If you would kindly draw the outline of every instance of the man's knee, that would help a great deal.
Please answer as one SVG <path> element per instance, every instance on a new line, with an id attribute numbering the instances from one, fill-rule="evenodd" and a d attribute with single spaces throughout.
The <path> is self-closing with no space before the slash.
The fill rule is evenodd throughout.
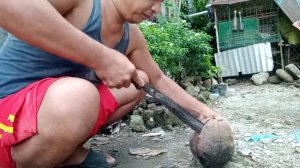
<path id="1" fill-rule="evenodd" d="M 87 81 L 75 78 L 62 78 L 53 83 L 48 89 L 45 95 L 39 110 L 37 120 L 37 129 L 38 134 L 34 135 L 30 138 L 14 146 L 12 154 L 15 161 L 21 165 L 36 165 L 49 163 L 50 165 L 60 159 L 71 154 L 77 147 L 87 139 L 96 122 L 99 110 L 99 96 L 97 88 Z M 55 158 L 59 156 L 61 158 Z"/>
<path id="2" fill-rule="evenodd" d="M 67 121 L 68 122 L 72 122 L 72 124 L 81 124 L 84 126 L 92 127 L 96 121 L 98 115 L 99 109 L 99 104 L 100 100 L 98 91 L 96 87 L 91 83 L 85 80 L 80 79 L 76 78 L 63 78 L 52 84 L 47 91 L 40 109 L 38 114 L 43 113 L 40 116 L 48 115 L 53 117 L 54 122 L 57 121 L 63 122 L 65 125 Z M 46 119 L 49 120 L 49 118 Z"/>
<path id="3" fill-rule="evenodd" d="M 45 124 L 49 124 L 47 121 L 51 120 L 53 125 L 55 124 L 59 126 L 63 130 L 67 129 L 69 130 L 67 134 L 74 134 L 78 136 L 88 135 L 88 133 L 93 127 L 96 122 L 99 110 L 99 95 L 97 89 L 94 85 L 87 81 L 81 79 L 75 78 L 64 78 L 57 81 L 50 86 L 45 96 L 40 108 L 38 115 L 38 119 L 39 127 L 43 127 Z M 38 128 L 39 132 L 43 128 Z M 54 128 L 50 126 L 49 128 Z M 47 132 L 51 134 L 48 130 Z M 61 126 L 58 125 L 61 124 Z"/>

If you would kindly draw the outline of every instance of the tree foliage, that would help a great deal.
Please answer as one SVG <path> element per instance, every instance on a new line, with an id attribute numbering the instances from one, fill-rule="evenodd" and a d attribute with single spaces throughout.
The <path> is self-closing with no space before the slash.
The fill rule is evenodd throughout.
<path id="1" fill-rule="evenodd" d="M 183 17 L 187 15 L 192 14 L 199 12 L 206 11 L 206 5 L 208 4 L 209 0 L 184 0 L 182 1 L 181 10 L 183 15 L 182 15 Z M 186 18 L 190 23 L 192 28 L 196 30 L 204 31 L 208 31 L 211 27 L 212 25 L 208 16 L 209 15 L 201 15 L 203 16 L 198 16 L 190 18 Z"/>

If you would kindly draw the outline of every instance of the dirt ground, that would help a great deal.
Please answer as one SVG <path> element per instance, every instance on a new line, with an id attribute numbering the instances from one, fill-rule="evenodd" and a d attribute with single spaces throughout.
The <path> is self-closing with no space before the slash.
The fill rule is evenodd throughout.
<path id="1" fill-rule="evenodd" d="M 300 168 L 300 89 L 293 86 L 288 86 L 284 84 L 276 85 L 267 84 L 259 86 L 255 86 L 248 82 L 240 82 L 230 87 L 226 97 L 220 97 L 210 106 L 219 112 L 231 123 L 233 129 L 236 144 L 235 153 L 232 159 L 224 168 Z M 176 128 L 171 131 L 166 131 L 163 136 L 146 137 L 140 136 L 146 133 L 136 133 L 131 131 L 127 125 L 123 124 L 119 133 L 105 136 L 108 139 L 99 141 L 93 140 L 92 143 L 94 149 L 108 152 L 114 154 L 120 162 L 115 168 L 192 168 L 201 167 L 193 158 L 188 145 L 190 135 L 193 131 L 189 128 Z M 167 150 L 167 152 L 154 156 L 150 156 L 132 155 L 129 153 L 130 149 L 143 148 L 141 147 L 152 149 Z"/>

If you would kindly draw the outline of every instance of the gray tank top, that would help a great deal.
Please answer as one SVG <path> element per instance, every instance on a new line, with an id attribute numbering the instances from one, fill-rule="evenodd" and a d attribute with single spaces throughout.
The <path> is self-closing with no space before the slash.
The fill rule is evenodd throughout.
<path id="1" fill-rule="evenodd" d="M 35 81 L 48 77 L 70 76 L 75 77 L 83 78 L 95 83 L 99 83 L 100 81 L 96 79 L 91 69 L 85 66 L 50 53 L 33 46 L 17 38 L 10 33 L 0 50 L 0 99 L 15 92 Z M 100 0 L 93 0 L 93 6 L 91 14 L 83 30 L 82 31 L 97 41 L 101 42 L 100 32 L 101 28 L 101 5 Z M 128 48 L 129 40 L 129 28 L 128 23 L 124 24 L 125 31 L 121 39 L 114 49 L 124 54 Z M 77 42 L 80 46 L 80 41 Z"/>

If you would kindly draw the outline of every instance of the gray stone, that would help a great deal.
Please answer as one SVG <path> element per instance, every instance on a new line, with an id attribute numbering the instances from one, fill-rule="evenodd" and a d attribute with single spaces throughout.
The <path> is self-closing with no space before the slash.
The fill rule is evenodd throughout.
<path id="1" fill-rule="evenodd" d="M 169 111 L 165 113 L 168 115 L 169 121 L 168 123 L 173 127 L 174 126 L 184 126 L 185 124 L 176 116 L 171 112 L 168 110 Z"/>
<path id="2" fill-rule="evenodd" d="M 300 153 L 300 147 L 296 146 L 295 149 L 295 153 Z"/>
<path id="3" fill-rule="evenodd" d="M 179 168 L 178 164 L 175 162 L 171 162 L 173 163 L 166 163 L 158 166 L 157 168 Z"/>
<path id="4" fill-rule="evenodd" d="M 290 64 L 284 67 L 287 69 L 285 69 L 287 73 L 288 72 L 291 76 L 292 74 L 292 77 L 295 79 L 299 79 L 300 77 L 300 71 L 294 64 Z"/>
<path id="5" fill-rule="evenodd" d="M 207 91 L 204 91 L 200 93 L 197 97 L 197 99 L 201 101 L 202 102 L 207 103 L 210 99 L 211 92 Z"/>
<path id="6" fill-rule="evenodd" d="M 216 79 L 212 78 L 213 79 L 208 79 L 204 81 L 202 85 L 207 88 L 209 88 L 213 85 L 219 84 L 218 83 L 218 81 Z"/>
<path id="7" fill-rule="evenodd" d="M 239 140 L 236 140 L 237 148 L 240 149 L 245 149 L 247 146 L 248 145 L 247 142 Z"/>
<path id="8" fill-rule="evenodd" d="M 145 99 L 143 99 L 139 104 L 138 106 L 145 109 L 146 107 L 147 109 L 147 103 Z"/>
<path id="9" fill-rule="evenodd" d="M 187 93 L 192 96 L 195 97 L 197 97 L 200 92 L 200 87 L 198 86 L 190 86 L 186 88 Z"/>
<path id="10" fill-rule="evenodd" d="M 181 81 L 181 85 L 185 88 L 190 87 L 188 86 L 193 86 L 192 82 L 193 84 L 193 79 L 191 78 L 186 78 Z"/>
<path id="11" fill-rule="evenodd" d="M 154 111 L 157 106 L 156 104 L 152 103 L 150 104 L 148 104 L 147 107 L 149 110 L 153 110 Z"/>
<path id="12" fill-rule="evenodd" d="M 261 72 L 257 74 L 254 74 L 251 78 L 251 79 L 255 85 L 261 85 L 265 83 L 267 83 L 267 79 L 269 78 L 269 74 L 266 72 Z"/>
<path id="13" fill-rule="evenodd" d="M 271 138 L 265 138 L 261 139 L 261 141 L 263 144 L 267 144 L 272 143 L 273 139 Z"/>
<path id="14" fill-rule="evenodd" d="M 181 120 L 177 118 L 174 114 L 164 107 L 162 106 L 160 106 L 160 109 L 155 110 L 154 113 L 154 121 L 156 122 L 157 126 L 160 126 L 165 129 L 172 129 L 172 127 L 176 126 L 180 126 L 184 125 L 181 121 Z"/>
<path id="15" fill-rule="evenodd" d="M 260 72 L 258 73 L 264 80 L 265 83 L 266 81 L 269 77 L 269 73 L 267 72 Z"/>
<path id="16" fill-rule="evenodd" d="M 137 115 L 131 115 L 130 117 L 130 121 L 129 125 L 131 129 L 135 131 L 140 132 L 146 131 L 146 127 L 144 126 L 144 122 L 141 116 Z"/>
<path id="17" fill-rule="evenodd" d="M 278 129 L 283 128 L 283 124 L 277 123 L 276 123 L 272 125 L 273 130 L 274 129 Z"/>
<path id="18" fill-rule="evenodd" d="M 293 82 L 293 77 L 288 73 L 284 70 L 282 69 L 277 69 L 276 71 L 276 75 L 284 81 L 287 82 Z"/>
<path id="19" fill-rule="evenodd" d="M 184 82 L 186 83 L 182 83 L 181 85 L 184 89 L 188 87 L 193 86 L 193 84 L 189 82 Z"/>
<path id="20" fill-rule="evenodd" d="M 231 85 L 230 86 L 235 84 L 239 81 L 235 79 L 226 79 L 225 82 L 229 84 L 227 85 Z"/>
<path id="21" fill-rule="evenodd" d="M 160 114 L 165 113 L 165 109 L 164 106 L 156 106 L 154 109 L 154 113 L 156 114 Z"/>
<path id="22" fill-rule="evenodd" d="M 151 129 L 155 128 L 156 127 L 156 123 L 151 117 L 149 120 L 145 121 L 145 124 L 146 128 Z"/>
<path id="23" fill-rule="evenodd" d="M 268 82 L 272 84 L 278 84 L 282 82 L 282 81 L 277 75 L 273 75 L 268 78 Z"/>
<path id="24" fill-rule="evenodd" d="M 273 155 L 275 153 L 269 150 L 265 150 L 264 153 L 269 156 Z"/>
<path id="25" fill-rule="evenodd" d="M 207 91 L 208 89 L 206 87 L 202 86 L 200 86 L 200 91 Z"/>
<path id="26" fill-rule="evenodd" d="M 144 121 L 146 121 L 150 119 L 151 118 L 153 118 L 154 111 L 152 110 L 144 110 L 141 114 L 142 117 Z"/>
<path id="27" fill-rule="evenodd" d="M 262 85 L 263 83 L 263 81 L 260 75 L 256 74 L 254 74 L 250 79 L 252 80 L 254 84 L 258 86 L 258 85 Z"/>
<path id="28" fill-rule="evenodd" d="M 135 110 L 133 110 L 132 114 L 135 115 L 140 115 L 140 111 L 137 109 Z"/>
<path id="29" fill-rule="evenodd" d="M 111 139 L 107 137 L 97 136 L 96 136 L 92 138 L 93 140 L 101 142 L 109 141 Z"/>
<path id="30" fill-rule="evenodd" d="M 277 143 L 284 143 L 286 141 L 283 139 L 276 139 L 272 142 Z"/>
<path id="31" fill-rule="evenodd" d="M 233 168 L 240 168 L 244 167 L 242 164 L 233 162 L 228 162 L 226 166 L 226 167 Z"/>

